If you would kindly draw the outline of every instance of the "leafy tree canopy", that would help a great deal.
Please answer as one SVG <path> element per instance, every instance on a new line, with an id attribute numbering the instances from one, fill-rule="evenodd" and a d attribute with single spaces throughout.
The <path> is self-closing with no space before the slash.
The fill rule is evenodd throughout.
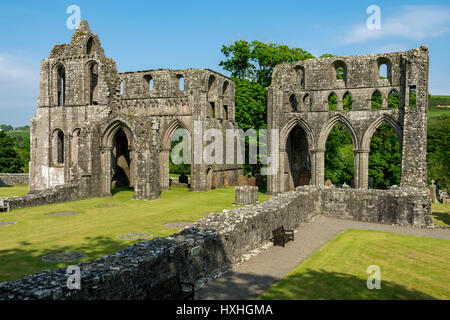
<path id="1" fill-rule="evenodd" d="M 283 63 L 288 63 L 313 58 L 315 56 L 300 48 L 291 48 L 285 45 L 279 45 L 272 43 L 265 43 L 258 41 L 249 42 L 244 40 L 239 40 L 228 46 L 224 45 L 221 51 L 227 59 L 219 63 L 225 70 L 230 71 L 232 76 L 243 79 L 248 79 L 256 82 L 265 87 L 269 86 L 271 83 L 272 72 L 276 65 Z"/>

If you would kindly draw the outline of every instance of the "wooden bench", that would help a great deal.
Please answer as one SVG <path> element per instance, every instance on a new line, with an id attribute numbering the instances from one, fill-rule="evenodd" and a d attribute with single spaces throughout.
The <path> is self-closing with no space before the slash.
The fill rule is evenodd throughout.
<path id="1" fill-rule="evenodd" d="M 274 246 L 278 245 L 282 245 L 284 247 L 286 243 L 290 240 L 294 241 L 294 231 L 292 230 L 285 230 L 283 226 L 280 227 L 272 231 L 273 235 L 273 240 Z"/>
<path id="2" fill-rule="evenodd" d="M 181 282 L 179 276 L 177 275 L 167 279 L 166 281 L 160 283 L 155 286 L 151 287 L 148 291 L 148 298 L 151 300 L 194 300 L 194 293 L 195 295 L 194 286 L 192 283 Z M 182 291 L 182 285 L 188 285 L 191 287 L 191 291 Z"/>
<path id="3" fill-rule="evenodd" d="M 9 208 L 9 204 L 4 202 L 4 199 L 0 198 L 0 211 L 5 211 L 5 209 L 8 213 L 10 209 Z"/>

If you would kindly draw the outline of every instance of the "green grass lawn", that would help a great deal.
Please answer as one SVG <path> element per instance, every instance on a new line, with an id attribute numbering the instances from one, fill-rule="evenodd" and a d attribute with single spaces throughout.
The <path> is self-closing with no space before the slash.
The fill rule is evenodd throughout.
<path id="1" fill-rule="evenodd" d="M 430 238 L 366 230 L 347 229 L 339 234 L 295 269 L 295 270 L 261 295 L 260 299 L 411 299 L 450 299 L 450 241 Z M 366 282 L 370 274 L 366 273 L 367 268 L 372 265 L 380 266 L 381 276 L 381 289 L 367 290 Z"/>
<path id="2" fill-rule="evenodd" d="M 0 186 L 0 198 L 7 198 L 15 196 L 22 196 L 27 194 L 28 192 L 28 185 L 8 185 L 6 186 Z"/>
<path id="3" fill-rule="evenodd" d="M 437 204 L 432 204 L 432 219 L 435 224 L 439 226 L 445 226 L 450 227 L 450 204 L 448 203 L 444 204 L 441 203 Z"/>
<path id="4" fill-rule="evenodd" d="M 134 191 L 122 189 L 109 198 L 97 198 L 23 209 L 14 210 L 9 213 L 0 213 L 0 221 L 18 221 L 15 225 L 0 227 L 0 282 L 14 280 L 42 270 L 71 265 L 79 262 L 88 261 L 112 253 L 139 240 L 120 240 L 116 236 L 130 232 L 141 232 L 151 234 L 155 237 L 164 237 L 175 233 L 180 229 L 163 226 L 171 222 L 194 222 L 202 218 L 201 214 L 216 212 L 233 208 L 234 196 L 234 188 L 226 188 L 213 190 L 206 192 L 191 192 L 183 188 L 174 189 L 162 192 L 160 199 L 145 201 L 131 200 Z M 85 258 L 74 262 L 54 264 L 41 261 L 43 255 L 67 250 L 80 252 L 87 254 Z M 47 213 L 61 212 L 74 211 L 80 214 L 69 216 L 46 216 Z M 259 200 L 264 202 L 269 196 L 260 193 Z M 115 207 L 98 207 L 102 204 L 120 204 Z"/>

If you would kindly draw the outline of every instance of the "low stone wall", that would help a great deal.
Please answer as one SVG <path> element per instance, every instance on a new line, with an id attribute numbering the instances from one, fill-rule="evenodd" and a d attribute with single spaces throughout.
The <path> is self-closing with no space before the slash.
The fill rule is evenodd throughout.
<path id="1" fill-rule="evenodd" d="M 400 187 L 383 190 L 345 189 L 341 189 L 330 187 L 325 187 L 320 189 L 321 194 L 320 198 L 319 211 L 321 214 L 339 218 L 377 223 L 388 224 L 418 226 L 431 225 L 431 200 L 426 189 L 419 189 L 404 187 Z"/>
<path id="2" fill-rule="evenodd" d="M 429 196 L 416 189 L 362 190 L 323 188 L 308 186 L 299 188 L 295 191 L 274 196 L 264 203 L 211 214 L 200 220 L 191 227 L 169 237 L 140 242 L 113 254 L 89 262 L 78 264 L 81 272 L 81 288 L 73 290 L 67 289 L 67 276 L 65 268 L 44 271 L 13 282 L 0 284 L 0 299 L 146 299 L 148 289 L 174 274 L 179 274 L 182 281 L 195 282 L 210 278 L 215 278 L 246 259 L 260 248 L 270 245 L 273 230 L 282 225 L 287 229 L 297 228 L 300 224 L 310 222 L 318 213 L 341 218 L 375 222 L 417 225 L 431 222 Z"/>
<path id="3" fill-rule="evenodd" d="M 4 173 L 0 173 L 0 185 L 6 185 L 25 184 L 29 184 L 29 174 L 24 174 Z"/>
<path id="4" fill-rule="evenodd" d="M 66 185 L 64 186 L 59 186 L 51 188 L 46 190 L 28 194 L 24 196 L 18 196 L 5 199 L 5 202 L 9 203 L 10 210 L 15 209 L 38 206 L 56 203 L 78 200 L 83 199 L 88 197 L 85 195 L 81 194 L 80 189 L 78 185 Z"/>

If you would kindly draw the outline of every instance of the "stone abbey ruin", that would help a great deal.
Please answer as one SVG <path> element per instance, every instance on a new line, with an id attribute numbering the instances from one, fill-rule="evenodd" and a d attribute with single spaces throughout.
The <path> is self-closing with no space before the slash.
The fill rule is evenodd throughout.
<path id="1" fill-rule="evenodd" d="M 146 299 L 150 288 L 177 273 L 184 281 L 194 282 L 217 277 L 248 258 L 249 254 L 269 245 L 273 230 L 281 226 L 291 230 L 311 221 L 318 215 L 378 223 L 424 227 L 432 225 L 430 196 L 426 188 L 426 152 L 428 73 L 429 62 L 427 46 L 404 52 L 314 59 L 276 66 L 268 93 L 268 128 L 280 130 L 279 146 L 268 145 L 271 154 L 279 154 L 279 169 L 276 174 L 268 176 L 267 189 L 273 196 L 266 202 L 211 214 L 172 236 L 139 242 L 113 254 L 77 265 L 81 269 L 82 283 L 80 291 L 66 288 L 67 275 L 65 268 L 44 271 L 17 281 L 0 284 L 0 299 Z M 90 32 L 87 22 L 83 21 L 73 35 L 71 44 L 54 46 L 49 58 L 42 61 L 39 106 L 31 125 L 30 195 L 8 199 L 11 208 L 39 205 L 96 196 L 110 196 L 112 183 L 134 186 L 135 199 L 151 199 L 159 196 L 159 191 L 168 188 L 170 138 L 177 127 L 185 128 L 192 134 L 193 120 L 201 120 L 204 127 L 223 130 L 235 127 L 234 81 L 213 71 L 203 69 L 159 70 L 118 73 L 114 61 L 105 57 L 98 37 Z M 401 146 L 402 183 L 385 190 L 368 189 L 368 159 L 372 135 L 384 121 L 395 130 Z M 337 123 L 344 125 L 351 135 L 354 154 L 354 169 L 353 188 L 324 187 L 324 155 L 327 136 Z M 198 191 L 235 184 L 242 171 L 241 165 L 196 165 L 191 165 L 191 190 Z M 399 109 L 388 108 L 388 97 L 393 91 L 400 97 Z M 376 91 L 382 96 L 382 108 L 371 109 L 371 97 Z M 337 97 L 337 110 L 329 110 L 328 99 L 334 93 Z M 380 65 L 387 65 L 387 78 L 380 78 Z M 350 93 L 352 97 L 351 107 L 344 105 L 343 100 Z M 184 89 L 178 87 L 183 77 Z M 409 101 L 415 93 L 415 104 Z"/>
<path id="2" fill-rule="evenodd" d="M 368 164 L 371 138 L 376 129 L 385 121 L 395 130 L 400 143 L 402 164 L 401 186 L 420 188 L 426 188 L 426 149 L 428 94 L 428 48 L 424 46 L 406 52 L 312 59 L 294 63 L 280 65 L 275 68 L 268 98 L 268 128 L 280 130 L 279 154 L 279 171 L 277 175 L 269 176 L 268 191 L 273 194 L 291 190 L 298 186 L 311 184 L 321 186 L 324 182 L 324 161 L 326 140 L 333 127 L 338 123 L 344 124 L 352 138 L 354 154 L 354 188 L 368 189 Z M 373 110 L 371 106 L 371 98 L 376 91 L 382 95 L 382 109 Z M 388 108 L 388 96 L 393 93 L 399 95 L 399 109 Z M 334 94 L 338 97 L 336 110 L 329 111 L 328 98 Z M 385 65 L 387 69 L 387 78 L 380 78 L 380 65 Z M 343 102 L 345 95 L 351 95 L 352 104 L 344 108 Z M 409 102 L 411 94 L 415 94 L 415 104 Z M 341 72 L 341 77 L 337 77 L 337 72 Z"/>
<path id="3" fill-rule="evenodd" d="M 44 190 L 56 186 L 75 184 L 79 185 L 81 196 L 110 196 L 112 183 L 134 187 L 136 199 L 151 199 L 159 197 L 159 191 L 169 188 L 169 158 L 172 136 L 177 128 L 183 128 L 192 133 L 194 120 L 200 120 L 204 129 L 213 128 L 221 130 L 237 127 L 235 120 L 234 82 L 228 78 L 214 71 L 203 69 L 170 70 L 164 69 L 119 73 L 114 60 L 106 57 L 98 36 L 92 33 L 86 21 L 82 21 L 72 37 L 70 44 L 56 45 L 52 50 L 50 56 L 41 63 L 40 93 L 37 113 L 31 121 L 31 138 L 30 191 Z M 234 185 L 242 171 L 242 165 L 218 165 L 194 164 L 191 168 L 191 190 L 202 191 L 225 185 Z"/>

